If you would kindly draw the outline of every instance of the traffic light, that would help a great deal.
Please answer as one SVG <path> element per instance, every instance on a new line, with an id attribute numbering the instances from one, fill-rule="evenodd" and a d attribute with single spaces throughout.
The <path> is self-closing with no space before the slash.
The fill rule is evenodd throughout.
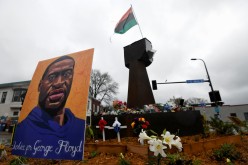
<path id="1" fill-rule="evenodd" d="M 157 84 L 156 80 L 152 80 L 152 86 L 153 90 L 157 90 Z"/>
<path id="2" fill-rule="evenodd" d="M 219 91 L 213 91 L 209 92 L 210 101 L 213 102 L 219 101 L 217 102 L 221 101 L 221 97 Z"/>

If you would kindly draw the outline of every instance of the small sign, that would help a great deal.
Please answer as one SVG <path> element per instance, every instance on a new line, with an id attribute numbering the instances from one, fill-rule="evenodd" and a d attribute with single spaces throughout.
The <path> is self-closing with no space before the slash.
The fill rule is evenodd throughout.
<path id="1" fill-rule="evenodd" d="M 204 81 L 204 79 L 198 79 L 194 80 L 186 80 L 186 83 L 203 83 Z"/>
<path id="2" fill-rule="evenodd" d="M 215 112 L 218 113 L 220 112 L 219 106 L 216 106 L 215 108 Z"/>

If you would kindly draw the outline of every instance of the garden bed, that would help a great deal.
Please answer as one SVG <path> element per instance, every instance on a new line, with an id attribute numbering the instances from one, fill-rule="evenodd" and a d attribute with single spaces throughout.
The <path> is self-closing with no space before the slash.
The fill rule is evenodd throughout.
<path id="1" fill-rule="evenodd" d="M 113 140 L 103 142 L 93 143 L 86 143 L 85 146 L 85 151 L 89 152 L 98 151 L 96 152 L 111 153 L 117 153 L 115 154 L 121 153 L 132 152 L 140 155 L 146 157 L 148 156 L 148 145 L 141 145 L 138 143 L 137 138 L 133 138 L 135 141 L 130 140 L 131 138 L 123 138 L 121 143 L 117 144 L 119 143 L 114 144 Z M 226 143 L 236 144 L 240 144 L 241 142 L 241 136 L 239 135 L 230 135 L 232 136 L 228 136 L 216 137 L 214 136 L 210 138 L 197 139 L 197 138 L 193 136 L 192 135 L 191 139 L 187 136 L 188 140 L 185 138 L 183 138 L 183 152 L 187 154 L 195 154 L 201 152 L 207 152 L 207 151 L 215 149 Z M 193 141 L 192 137 L 195 139 Z"/>
<path id="2" fill-rule="evenodd" d="M 118 164 L 120 151 L 122 152 L 125 157 L 131 164 L 136 165 L 143 165 L 147 163 L 148 159 L 147 155 L 148 153 L 148 146 L 141 146 L 138 142 L 137 138 L 131 137 L 127 138 L 122 138 L 120 143 L 115 139 L 109 139 L 104 142 L 100 140 L 96 143 L 91 142 L 91 143 L 88 142 L 85 144 L 84 161 L 74 161 L 64 160 L 60 161 L 52 160 L 39 159 L 35 159 L 27 158 L 27 164 L 32 165 L 43 165 L 52 164 L 69 165 L 73 164 L 82 165 L 86 164 L 103 165 L 114 165 Z M 198 150 L 198 152 L 187 152 L 186 146 L 196 144 L 205 143 L 209 141 L 213 141 L 213 147 L 219 144 L 220 139 L 224 140 L 223 136 L 219 137 L 214 137 L 202 138 L 198 135 L 194 136 L 181 137 L 181 139 L 183 144 L 184 150 L 181 154 L 186 157 L 190 160 L 199 160 L 201 163 L 203 165 L 209 164 L 214 165 L 220 164 L 221 163 L 211 158 L 212 149 L 206 150 Z M 224 137 L 229 140 L 228 143 L 233 142 L 237 142 L 236 147 L 237 151 L 240 153 L 241 157 L 239 160 L 235 161 L 235 164 L 248 164 L 248 152 L 247 154 L 248 146 L 248 136 L 246 135 L 244 136 L 228 136 Z M 11 149 L 7 148 L 8 155 L 6 160 L 2 160 L 0 163 L 2 165 L 9 165 L 10 161 L 16 158 L 14 155 L 11 155 Z M 223 141 L 225 144 L 227 141 Z M 208 145 L 204 145 L 205 147 Z"/>

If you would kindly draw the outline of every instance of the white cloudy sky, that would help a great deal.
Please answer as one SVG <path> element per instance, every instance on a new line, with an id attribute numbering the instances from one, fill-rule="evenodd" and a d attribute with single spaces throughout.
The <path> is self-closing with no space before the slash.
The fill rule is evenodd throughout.
<path id="1" fill-rule="evenodd" d="M 39 61 L 91 48 L 95 48 L 93 64 L 93 69 L 98 69 L 102 72 L 108 72 L 119 85 L 118 100 L 127 101 L 128 77 L 128 70 L 124 64 L 124 47 L 142 38 L 138 25 L 134 27 L 124 34 L 114 34 L 114 27 L 126 10 L 132 5 L 144 37 L 152 42 L 153 48 L 157 51 L 154 57 L 154 61 L 147 69 L 150 80 L 157 80 L 157 82 L 166 82 L 184 81 L 194 79 L 206 79 L 206 72 L 202 61 L 191 61 L 190 58 L 200 58 L 205 61 L 215 90 L 219 90 L 223 101 L 227 104 L 243 104 L 248 103 L 248 45 L 248 0 L 144 0 L 52 0 L 0 0 L 0 79 L 0 83 L 5 83 L 30 80 Z M 181 84 L 158 85 L 158 90 L 153 91 L 156 102 L 164 103 L 173 96 L 185 98 L 196 97 L 209 99 L 208 93 L 211 89 L 207 83 Z"/>

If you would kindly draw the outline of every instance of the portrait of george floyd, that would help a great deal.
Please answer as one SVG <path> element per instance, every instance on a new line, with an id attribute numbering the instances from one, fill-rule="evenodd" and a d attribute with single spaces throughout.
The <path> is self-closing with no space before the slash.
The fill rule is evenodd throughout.
<path id="1" fill-rule="evenodd" d="M 94 49 L 90 49 L 78 52 L 39 62 L 36 69 L 28 89 L 19 118 L 15 130 L 14 136 L 12 142 L 12 154 L 26 157 L 39 158 L 56 159 L 79 160 L 83 159 L 86 116 L 90 78 Z"/>

